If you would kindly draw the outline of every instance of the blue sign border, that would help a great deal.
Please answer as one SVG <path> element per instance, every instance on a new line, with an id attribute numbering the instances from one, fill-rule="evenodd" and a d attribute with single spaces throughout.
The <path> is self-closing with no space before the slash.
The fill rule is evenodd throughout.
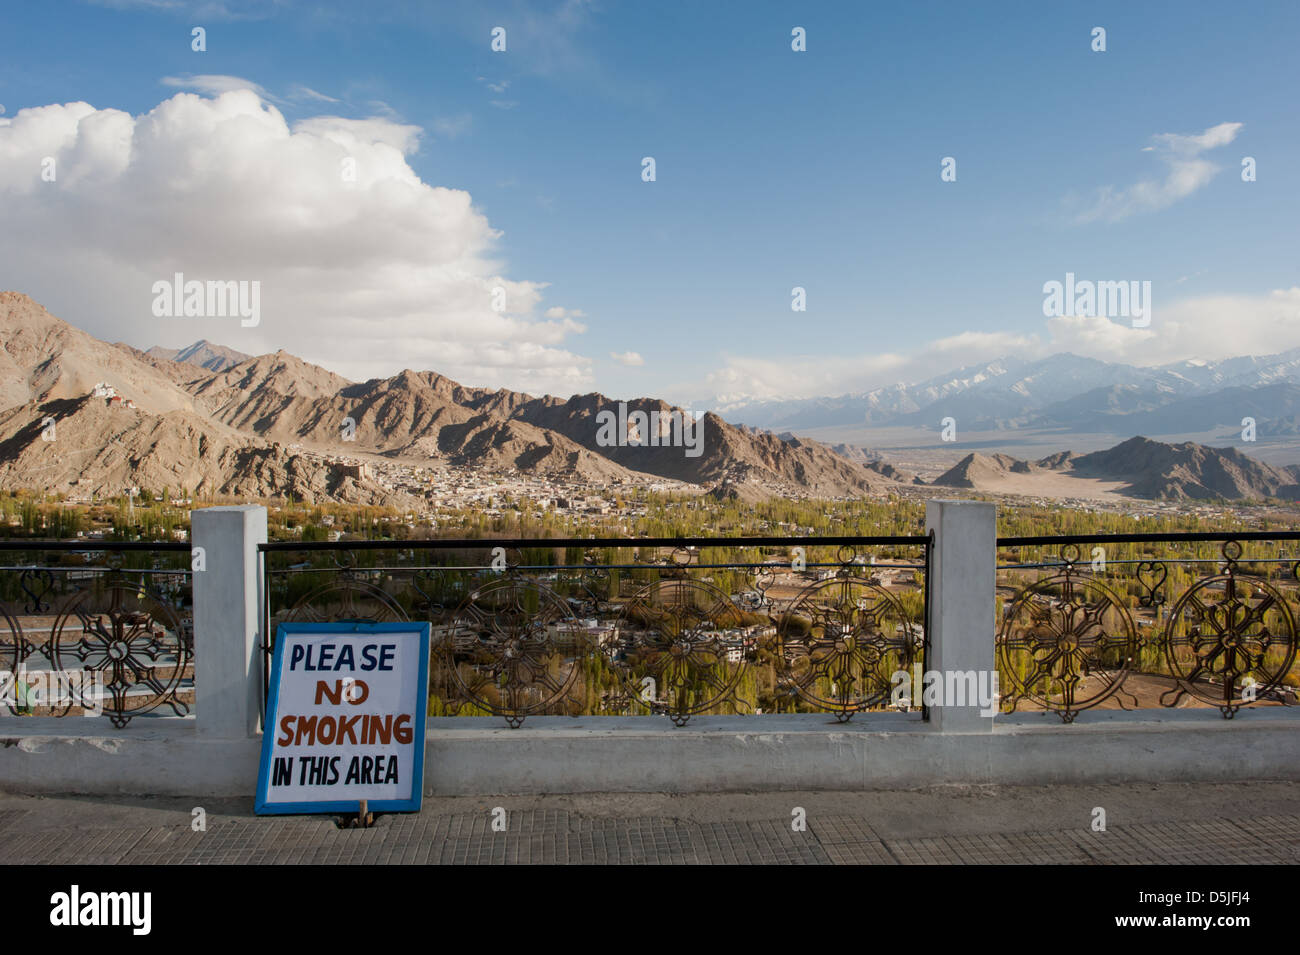
<path id="1" fill-rule="evenodd" d="M 415 749 L 413 799 L 370 800 L 368 804 L 368 811 L 418 812 L 422 806 L 431 626 L 428 622 L 364 623 L 338 622 L 334 623 L 282 623 L 278 625 L 274 651 L 270 689 L 263 726 L 263 738 L 255 802 L 255 815 L 355 812 L 360 808 L 358 800 L 319 802 L 268 803 L 269 771 L 278 717 L 278 696 L 286 641 L 281 637 L 295 633 L 332 633 L 363 636 L 397 632 L 420 634 L 418 687 L 423 687 L 426 695 L 424 705 L 417 707 L 414 734 Z"/>

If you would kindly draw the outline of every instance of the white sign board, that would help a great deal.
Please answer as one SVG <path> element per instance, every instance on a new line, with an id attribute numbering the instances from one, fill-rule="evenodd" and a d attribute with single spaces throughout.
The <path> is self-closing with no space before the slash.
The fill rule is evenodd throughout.
<path id="1" fill-rule="evenodd" d="M 256 813 L 267 814 L 356 811 L 363 799 L 372 811 L 419 811 L 422 796 L 430 631 L 429 623 L 331 624 L 281 624 L 277 631 L 257 791 Z"/>

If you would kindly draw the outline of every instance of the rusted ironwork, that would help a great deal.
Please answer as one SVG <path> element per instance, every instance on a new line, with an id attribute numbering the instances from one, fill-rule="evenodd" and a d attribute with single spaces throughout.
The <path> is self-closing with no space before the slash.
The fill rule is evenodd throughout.
<path id="1" fill-rule="evenodd" d="M 3 707 L 10 713 L 29 716 L 104 715 L 118 728 L 125 728 L 134 718 L 160 710 L 179 716 L 189 713 L 193 692 L 193 629 L 189 570 L 178 566 L 188 563 L 189 545 L 104 542 L 0 541 L 0 550 L 8 558 L 0 569 L 0 671 L 4 672 Z"/>
<path id="2" fill-rule="evenodd" d="M 723 707 L 737 713 L 749 708 L 735 693 L 746 667 L 743 622 L 739 609 L 722 590 L 705 581 L 684 576 L 669 576 L 640 591 L 623 609 L 619 623 L 617 644 L 623 655 L 625 678 L 630 696 L 653 712 L 666 715 L 680 727 L 692 716 Z"/>
<path id="3" fill-rule="evenodd" d="M 452 656 L 452 677 L 466 701 L 490 713 L 503 716 L 512 728 L 517 728 L 529 714 L 544 713 L 569 704 L 569 695 L 580 670 L 580 661 L 587 651 L 586 643 L 564 601 L 552 591 L 512 572 L 473 591 L 451 616 L 451 639 L 441 643 L 442 654 Z"/>
<path id="4" fill-rule="evenodd" d="M 1296 593 L 1271 582 L 1267 573 L 1248 573 L 1242 565 L 1290 565 L 1292 579 L 1299 579 L 1300 562 L 1286 556 L 1243 559 L 1243 541 L 1298 540 L 1298 533 L 1220 535 L 1199 532 L 1186 534 L 1086 536 L 1055 538 L 1062 548 L 1059 559 L 1002 568 L 1006 572 L 1040 569 L 1047 573 L 1016 589 L 1004 608 L 997 639 L 999 671 L 1004 687 L 1003 710 L 1014 710 L 1023 703 L 1058 714 L 1068 724 L 1082 711 L 1114 699 L 1117 706 L 1138 705 L 1134 677 L 1141 673 L 1145 693 L 1167 707 L 1202 704 L 1216 707 L 1228 719 L 1244 706 L 1263 701 L 1286 704 L 1293 700 L 1300 677 L 1295 668 L 1300 638 L 1293 609 Z M 1173 567 L 1194 567 L 1212 562 L 1202 557 L 1173 555 L 1132 560 L 1107 560 L 1104 555 L 1091 563 L 1079 563 L 1079 544 L 1156 544 L 1218 543 L 1221 561 L 1216 573 L 1194 577 L 1171 601 L 1168 594 Z M 1000 538 L 1001 547 L 1040 546 L 1052 538 Z M 1140 625 L 1133 615 L 1147 612 Z"/>
<path id="5" fill-rule="evenodd" d="M 891 703 L 895 673 L 907 673 L 910 687 L 913 664 L 921 660 L 923 635 L 896 595 L 863 575 L 855 554 L 840 553 L 841 567 L 834 576 L 805 588 L 781 616 L 777 627 L 781 666 L 779 677 L 782 688 L 818 709 L 833 713 L 838 721 L 846 722 L 859 712 Z"/>
<path id="6" fill-rule="evenodd" d="M 176 715 L 184 716 L 190 709 L 179 693 L 182 682 L 192 682 L 191 663 L 192 644 L 176 611 L 145 586 L 118 580 L 106 587 L 107 606 L 88 591 L 82 591 L 67 604 L 54 623 L 48 652 L 55 671 L 80 670 L 97 678 L 66 704 L 94 710 L 102 703 L 104 714 L 121 729 L 134 717 L 166 705 Z M 102 701 L 88 695 L 101 692 L 107 695 Z"/>
<path id="7" fill-rule="evenodd" d="M 1164 635 L 1165 659 L 1178 684 L 1163 696 L 1161 702 L 1173 707 L 1187 694 L 1218 707 L 1225 718 L 1232 718 L 1242 706 L 1256 701 L 1261 693 L 1279 686 L 1295 662 L 1297 647 L 1296 621 L 1283 593 L 1262 578 L 1241 573 L 1238 563 L 1242 553 L 1241 543 L 1229 540 L 1221 546 L 1225 564 L 1221 574 L 1198 580 L 1174 602 Z"/>
<path id="8" fill-rule="evenodd" d="M 1005 611 L 996 642 L 1001 679 L 1010 685 L 1011 692 L 1003 693 L 1002 708 L 1013 711 L 1021 700 L 1029 700 L 1060 715 L 1063 722 L 1072 723 L 1080 711 L 1095 707 L 1119 692 L 1138 652 L 1138 635 L 1132 618 L 1116 593 L 1102 582 L 1078 572 L 1077 549 L 1068 545 L 1062 572 L 1041 578 L 1019 592 Z"/>
<path id="9" fill-rule="evenodd" d="M 777 624 L 793 600 L 788 576 L 779 602 L 771 596 L 779 575 L 795 576 L 810 608 L 826 591 L 810 588 L 823 568 L 866 567 L 865 548 L 887 544 L 928 553 L 929 537 L 906 538 L 811 538 L 651 540 L 425 541 L 365 542 L 340 563 L 333 559 L 343 549 L 335 544 L 263 544 L 267 634 L 282 620 L 429 620 L 433 626 L 429 712 L 442 715 L 497 715 L 513 728 L 537 715 L 655 714 L 680 726 L 703 713 L 746 713 L 756 709 L 758 667 L 766 699 L 781 692 Z M 875 586 L 869 606 L 853 608 L 863 655 L 872 653 L 872 640 L 920 650 L 919 627 L 868 635 L 871 615 L 902 619 L 897 597 Z M 744 562 L 707 560 L 709 548 L 845 548 L 834 563 L 811 561 L 797 570 L 771 558 Z M 849 682 L 825 697 L 839 718 L 888 702 L 888 673 L 872 676 L 869 696 Z M 545 551 L 565 555 L 570 563 L 528 566 L 524 558 Z M 804 708 L 818 709 L 819 687 L 809 683 Z M 907 565 L 924 578 L 924 562 Z M 762 707 L 780 708 L 776 699 Z"/>

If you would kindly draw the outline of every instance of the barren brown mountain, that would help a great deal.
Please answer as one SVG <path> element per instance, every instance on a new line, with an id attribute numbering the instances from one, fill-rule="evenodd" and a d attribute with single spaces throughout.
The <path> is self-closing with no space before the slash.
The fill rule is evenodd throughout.
<path id="1" fill-rule="evenodd" d="M 173 349 L 156 346 L 152 347 L 144 353 L 150 357 L 182 363 L 196 365 L 209 371 L 222 371 L 253 356 L 201 340 L 181 349 Z"/>
<path id="2" fill-rule="evenodd" d="M 1032 463 L 1001 454 L 970 454 L 934 481 L 935 485 L 996 493 L 1040 494 L 1053 497 L 1067 495 L 1072 478 L 1080 496 L 1096 496 L 1090 492 L 1099 489 L 1131 497 L 1174 500 L 1247 499 L 1271 498 L 1300 499 L 1300 476 L 1295 468 L 1278 468 L 1252 458 L 1233 448 L 1214 448 L 1190 442 L 1168 444 L 1137 436 L 1104 451 L 1081 455 L 1063 451 Z"/>
<path id="3" fill-rule="evenodd" d="M 286 352 L 251 357 L 205 341 L 181 350 L 108 345 L 53 316 L 25 295 L 2 291 L 0 302 L 0 488 L 42 488 L 82 497 L 117 494 L 127 487 L 172 488 L 253 498 L 286 497 L 413 506 L 418 500 L 373 479 L 357 460 L 506 474 L 512 472 L 560 477 L 595 485 L 668 479 L 715 490 L 724 499 L 754 501 L 777 493 L 829 497 L 868 495 L 923 482 L 860 451 L 731 424 L 711 412 L 700 419 L 701 443 L 602 441 L 599 416 L 620 404 L 596 393 L 561 398 L 463 386 L 434 372 L 403 371 L 391 377 L 356 384 Z M 1134 438 L 1108 450 L 1080 456 L 1065 451 L 1032 463 L 1002 454 L 971 454 L 933 483 L 982 491 L 1066 496 L 1086 487 L 1089 493 L 1180 499 L 1300 497 L 1300 469 L 1271 467 L 1235 450 Z M 663 421 L 683 412 L 661 401 L 645 398 L 626 401 L 627 412 L 658 412 Z"/>
<path id="4" fill-rule="evenodd" d="M 1138 436 L 1109 449 L 1075 457 L 1071 462 L 1074 471 L 1083 475 L 1103 474 L 1129 481 L 1127 492 L 1139 497 L 1179 499 L 1232 499 L 1274 497 L 1300 499 L 1297 469 L 1276 467 L 1250 457 L 1235 448 L 1213 448 L 1191 442 L 1168 444 Z"/>
<path id="5" fill-rule="evenodd" d="M 385 490 L 335 459 L 373 454 L 404 463 L 556 475 L 596 484 L 664 478 L 702 485 L 742 482 L 749 487 L 825 496 L 867 494 L 896 485 L 891 479 L 814 442 L 734 427 L 711 413 L 703 421 L 702 454 L 691 457 L 683 447 L 600 446 L 597 413 L 618 404 L 598 394 L 559 398 L 466 387 L 433 372 L 406 372 L 357 384 L 285 352 L 252 357 L 204 341 L 179 351 L 107 345 L 55 317 L 23 294 L 0 292 L 0 486 L 50 489 L 84 496 L 120 493 L 124 486 L 174 487 L 251 497 L 295 497 L 372 502 L 409 498 Z M 627 403 L 633 409 L 674 411 L 663 402 L 643 398 Z M 57 437 L 46 441 L 45 424 L 53 420 Z"/>

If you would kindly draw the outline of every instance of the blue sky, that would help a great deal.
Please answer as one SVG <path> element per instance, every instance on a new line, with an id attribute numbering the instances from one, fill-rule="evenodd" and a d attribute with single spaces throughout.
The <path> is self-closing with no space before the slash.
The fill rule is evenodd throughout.
<path id="1" fill-rule="evenodd" d="M 718 394 L 817 395 L 915 379 L 1004 353 L 1068 350 L 1137 363 L 1280 350 L 1300 343 L 1277 335 L 1296 312 L 1300 139 L 1295 109 L 1300 6 L 1293 3 L 915 3 L 679 3 L 357 4 L 122 2 L 10 4 L 5 13 L 0 99 L 11 122 L 21 109 L 81 101 L 141 117 L 184 90 L 214 97 L 223 77 L 253 84 L 290 125 L 323 114 L 420 128 L 405 161 L 424 184 L 464 191 L 493 231 L 489 258 L 503 277 L 540 286 L 516 330 L 459 342 L 446 368 L 404 338 L 379 344 L 363 365 L 337 329 L 373 329 L 382 318 L 340 313 L 318 338 L 305 323 L 306 293 L 250 331 L 228 322 L 141 323 L 74 290 L 81 263 L 0 265 L 0 285 L 30 293 L 61 316 L 103 337 L 178 345 L 202 336 L 243 350 L 283 347 L 358 378 L 416 363 L 482 385 L 707 400 Z M 1042 313 L 1043 284 L 1072 271 L 1083 278 L 1152 281 L 1155 310 L 1149 335 L 1124 328 L 1052 327 Z M 568 329 L 539 335 L 553 374 L 530 374 L 528 353 L 504 355 L 551 308 Z M 1201 149 L 1187 144 L 1220 124 L 1235 124 L 1227 143 Z M 957 158 L 957 182 L 940 182 L 942 157 Z M 1256 157 L 1258 181 L 1241 181 L 1241 157 Z M 791 312 L 791 287 L 807 289 L 807 312 Z M 490 51 L 490 30 L 507 28 L 507 52 Z M 807 29 L 807 52 L 790 50 L 791 27 Z M 207 29 L 207 52 L 191 50 L 191 27 Z M 641 181 L 641 157 L 655 157 L 657 181 Z M 1090 50 L 1092 27 L 1107 29 L 1105 53 Z M 1184 191 L 1169 156 L 1196 182 Z M 212 242 L 239 245 L 238 235 L 214 232 Z M 48 253 L 58 259 L 58 229 L 50 227 Z"/>

